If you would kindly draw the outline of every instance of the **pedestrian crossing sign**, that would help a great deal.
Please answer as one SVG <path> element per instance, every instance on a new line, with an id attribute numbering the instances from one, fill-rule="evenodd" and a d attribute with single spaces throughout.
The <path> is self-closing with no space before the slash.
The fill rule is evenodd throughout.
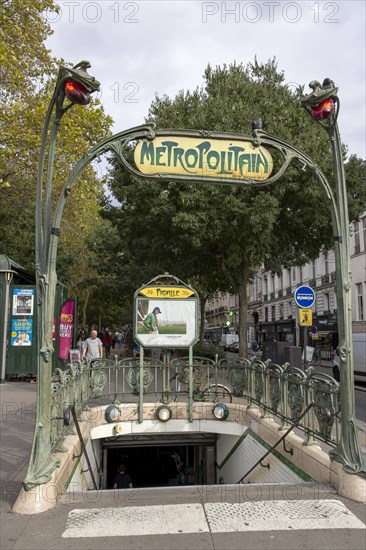
<path id="1" fill-rule="evenodd" d="M 312 326 L 312 310 L 308 308 L 300 308 L 299 311 L 299 322 L 300 326 Z"/>

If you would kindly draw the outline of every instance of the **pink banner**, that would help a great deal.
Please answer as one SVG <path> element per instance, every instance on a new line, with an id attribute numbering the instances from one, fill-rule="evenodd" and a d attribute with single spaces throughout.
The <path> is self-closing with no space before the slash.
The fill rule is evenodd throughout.
<path id="1" fill-rule="evenodd" d="M 74 300 L 67 300 L 63 305 L 61 309 L 60 317 L 59 340 L 59 351 L 58 355 L 59 359 L 64 360 L 68 358 L 70 349 L 72 345 L 74 324 L 74 316 L 75 304 Z"/>

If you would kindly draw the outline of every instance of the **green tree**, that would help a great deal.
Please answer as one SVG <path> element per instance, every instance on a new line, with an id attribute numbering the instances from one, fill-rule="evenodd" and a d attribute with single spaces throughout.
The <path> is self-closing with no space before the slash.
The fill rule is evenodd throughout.
<path id="1" fill-rule="evenodd" d="M 217 289 L 239 294 L 240 334 L 240 354 L 246 355 L 247 283 L 261 264 L 274 272 L 292 264 L 301 265 L 317 257 L 321 248 L 332 247 L 332 232 L 329 213 L 318 184 L 309 172 L 304 172 L 295 165 L 289 168 L 282 180 L 267 188 L 222 187 L 185 184 L 138 182 L 116 167 L 110 182 L 112 191 L 123 207 L 118 211 L 115 207 L 112 217 L 119 228 L 127 249 L 126 254 L 144 270 L 166 267 L 182 278 L 199 281 L 201 287 L 211 292 Z M 266 131 L 295 145 L 313 158 L 333 180 L 332 167 L 326 135 L 308 117 L 298 105 L 302 89 L 293 91 L 286 85 L 284 75 L 278 68 L 274 59 L 262 64 L 256 61 L 245 66 L 234 65 L 205 69 L 205 87 L 192 91 L 180 92 L 173 100 L 166 96 L 156 97 L 150 108 L 148 119 L 154 121 L 158 127 L 189 128 L 246 134 L 250 132 L 252 120 L 261 117 Z M 350 211 L 358 211 L 365 196 L 362 177 L 358 174 L 349 181 Z M 354 173 L 360 164 L 353 161 Z"/>
<path id="2" fill-rule="evenodd" d="M 53 90 L 58 67 L 65 62 L 53 58 L 45 45 L 45 40 L 51 33 L 51 29 L 45 17 L 45 12 L 57 12 L 59 8 L 52 0 L 3 1 L 1 7 L 0 52 L 2 88 L 0 94 L 1 105 L 0 122 L 2 145 L 0 152 L 0 225 L 2 236 L 2 251 L 30 269 L 34 262 L 34 246 L 36 183 L 40 142 L 45 115 Z M 92 285 L 86 291 L 83 287 L 88 281 L 87 276 L 81 277 L 81 266 L 85 267 L 85 274 L 91 275 L 90 267 L 94 257 L 90 237 L 101 222 L 100 218 L 101 202 L 104 192 L 104 179 L 94 164 L 84 171 L 68 199 L 63 218 L 59 260 L 59 277 L 87 301 L 87 291 L 91 295 Z M 59 131 L 54 180 L 54 204 L 59 195 L 71 168 L 90 147 L 110 134 L 111 121 L 98 100 L 93 99 L 87 108 L 73 107 L 63 118 Z M 81 297 L 81 308 L 85 305 Z"/>

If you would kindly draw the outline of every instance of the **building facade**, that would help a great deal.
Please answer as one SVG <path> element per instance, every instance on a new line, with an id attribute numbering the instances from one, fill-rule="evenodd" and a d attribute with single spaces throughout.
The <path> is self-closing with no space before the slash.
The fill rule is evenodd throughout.
<path id="1" fill-rule="evenodd" d="M 306 284 L 315 290 L 315 303 L 312 308 L 313 314 L 312 324 L 307 333 L 308 345 L 314 348 L 315 359 L 332 360 L 338 343 L 335 251 L 331 250 L 322 252 L 316 260 L 303 266 L 294 266 L 288 269 L 283 269 L 280 276 L 260 268 L 247 288 L 248 300 L 248 315 L 247 338 L 249 347 L 256 341 L 261 344 L 274 341 L 287 342 L 291 345 L 304 345 L 304 328 L 299 326 L 299 309 L 295 302 L 294 295 L 296 288 Z M 352 223 L 350 229 L 350 261 L 352 277 L 352 324 L 355 370 L 365 370 L 366 352 L 366 212 L 364 212 L 359 221 Z M 227 294 L 221 294 L 208 301 L 206 308 L 206 337 L 217 344 L 225 332 L 237 331 L 239 319 L 238 308 L 238 296 L 231 296 Z M 228 328 L 224 326 L 230 311 L 234 311 L 233 324 Z"/>

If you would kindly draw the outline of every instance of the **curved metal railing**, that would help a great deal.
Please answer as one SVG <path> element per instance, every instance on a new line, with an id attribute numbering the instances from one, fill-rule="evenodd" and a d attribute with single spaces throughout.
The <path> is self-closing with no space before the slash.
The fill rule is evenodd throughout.
<path id="1" fill-rule="evenodd" d="M 298 428 L 305 433 L 305 446 L 320 440 L 335 448 L 340 438 L 340 402 L 339 383 L 330 376 L 314 372 L 313 366 L 304 371 L 291 367 L 289 363 L 278 365 L 268 360 L 264 362 L 257 357 L 214 360 L 195 356 L 191 366 L 187 356 L 171 360 L 169 355 L 162 361 L 144 359 L 141 365 L 139 358 L 125 358 L 103 359 L 69 365 L 65 370 L 56 369 L 52 379 L 51 436 L 53 451 L 63 451 L 62 440 L 73 428 L 64 419 L 69 406 L 73 405 L 78 416 L 92 404 L 144 402 L 168 403 L 179 400 L 188 403 L 188 409 L 192 410 L 190 400 L 199 401 L 208 400 L 209 388 L 223 389 L 222 398 L 230 393 L 230 402 L 259 409 L 263 418 L 277 417 L 280 422 L 279 430 L 285 430 L 301 416 L 311 402 L 315 404 L 298 424 Z M 193 391 L 189 392 L 190 368 Z M 220 399 L 220 390 L 215 395 Z M 144 420 L 141 413 L 139 421 Z"/>

